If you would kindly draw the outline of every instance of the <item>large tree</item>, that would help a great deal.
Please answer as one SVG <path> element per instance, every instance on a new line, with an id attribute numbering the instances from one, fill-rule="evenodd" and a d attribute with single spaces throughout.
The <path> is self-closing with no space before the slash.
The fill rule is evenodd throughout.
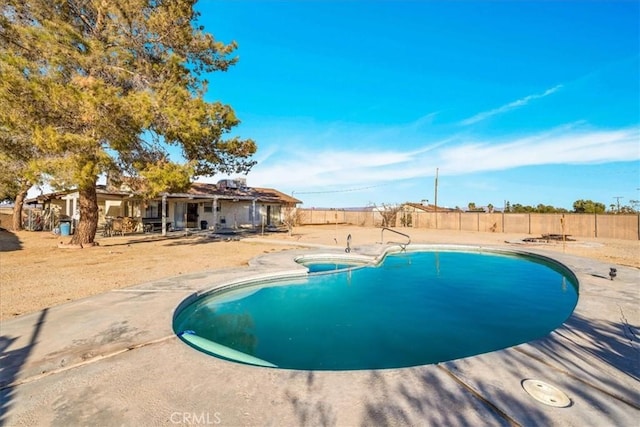
<path id="1" fill-rule="evenodd" d="M 0 64 L 2 74 L 11 76 L 12 86 L 3 85 L 0 94 L 0 108 L 7 107 L 22 110 L 29 129 L 24 130 L 13 123 L 0 123 L 8 132 L 23 133 L 43 156 L 36 157 L 40 170 L 50 176 L 54 186 L 77 189 L 79 193 L 80 220 L 71 242 L 77 244 L 93 244 L 98 220 L 96 185 L 99 176 L 104 173 L 145 177 L 148 181 L 147 188 L 168 191 L 184 188 L 194 176 L 221 173 L 245 173 L 256 163 L 249 158 L 256 150 L 255 142 L 227 135 L 239 122 L 230 106 L 203 100 L 207 89 L 206 73 L 226 70 L 237 61 L 232 55 L 237 45 L 218 42 L 199 25 L 193 0 L 4 0 L 0 5 Z M 169 155 L 170 146 L 179 147 L 184 161 L 177 160 Z M 20 101 L 15 106 L 18 92 Z"/>
<path id="2" fill-rule="evenodd" d="M 600 202 L 596 202 L 589 200 L 579 199 L 581 200 L 577 200 L 573 203 L 574 213 L 604 213 L 606 209 L 605 205 Z"/>

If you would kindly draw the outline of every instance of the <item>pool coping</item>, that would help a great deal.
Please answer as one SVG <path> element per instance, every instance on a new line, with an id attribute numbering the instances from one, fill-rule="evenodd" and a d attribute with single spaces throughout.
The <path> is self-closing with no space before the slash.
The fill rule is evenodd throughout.
<path id="1" fill-rule="evenodd" d="M 367 253 L 352 253 L 348 251 L 316 251 L 293 256 L 289 252 L 278 258 L 272 255 L 263 258 L 262 265 L 273 264 L 274 269 L 281 269 L 272 273 L 253 276 L 229 282 L 217 283 L 197 291 L 185 298 L 174 311 L 173 326 L 183 310 L 200 300 L 216 295 L 225 295 L 229 292 L 239 291 L 243 294 L 248 289 L 256 291 L 263 287 L 287 285 L 293 280 L 322 275 L 334 274 L 367 267 L 377 267 L 382 265 L 388 256 L 414 252 L 462 252 L 474 254 L 519 255 L 524 258 L 537 260 L 556 267 L 565 277 L 569 277 L 578 292 L 579 282 L 574 273 L 566 266 L 550 257 L 514 248 L 493 248 L 465 245 L 439 245 L 415 244 L 411 246 L 389 244 L 370 247 Z M 207 354 L 232 361 L 241 362 L 258 366 L 280 368 L 276 364 L 219 344 L 197 335 L 192 329 L 173 329 L 183 341 L 194 348 Z M 310 265 L 317 263 L 332 263 L 348 265 L 339 269 L 311 272 Z M 372 369 L 390 369 L 388 368 L 369 368 Z M 283 368 L 287 369 L 303 369 L 301 368 Z"/>
<path id="2" fill-rule="evenodd" d="M 182 343 L 170 330 L 174 311 L 187 298 L 210 287 L 212 279 L 221 285 L 287 272 L 296 276 L 307 269 L 291 265 L 293 257 L 313 252 L 302 249 L 265 255 L 252 260 L 249 267 L 179 276 L 113 291 L 2 322 L 3 353 L 0 374 L 0 424 L 105 425 L 169 425 L 194 424 L 241 425 L 473 425 L 634 425 L 640 413 L 638 326 L 638 269 L 618 265 L 615 281 L 606 277 L 611 265 L 600 261 L 532 248 L 525 250 L 504 245 L 434 245 L 429 248 L 475 248 L 531 254 L 553 259 L 573 271 L 579 282 L 579 300 L 573 314 L 563 325 L 543 339 L 485 354 L 438 364 L 410 368 L 364 371 L 295 371 L 254 367 L 212 358 Z M 571 398 L 572 404 L 564 409 L 541 404 L 524 391 L 523 380 L 536 379 L 556 386 Z M 354 248 L 352 253 L 371 256 L 385 249 L 381 244 Z M 337 253 L 335 248 L 317 246 L 312 251 Z"/>

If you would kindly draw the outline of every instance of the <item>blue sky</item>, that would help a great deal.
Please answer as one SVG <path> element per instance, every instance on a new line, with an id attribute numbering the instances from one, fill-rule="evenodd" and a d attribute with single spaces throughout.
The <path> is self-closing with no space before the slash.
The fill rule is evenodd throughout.
<path id="1" fill-rule="evenodd" d="M 300 1 L 200 0 L 201 24 L 221 42 L 237 41 L 239 63 L 224 73 L 210 74 L 207 100 L 231 104 L 242 122 L 233 133 L 258 142 L 257 164 L 247 176 L 248 185 L 277 188 L 304 201 L 303 207 L 348 207 L 434 200 L 435 174 L 438 169 L 438 206 L 501 205 L 506 201 L 528 205 L 544 204 L 571 209 L 574 201 L 587 198 L 608 205 L 640 199 L 640 7 L 637 1 L 350 1 Z M 215 183 L 221 176 L 199 179 Z"/>

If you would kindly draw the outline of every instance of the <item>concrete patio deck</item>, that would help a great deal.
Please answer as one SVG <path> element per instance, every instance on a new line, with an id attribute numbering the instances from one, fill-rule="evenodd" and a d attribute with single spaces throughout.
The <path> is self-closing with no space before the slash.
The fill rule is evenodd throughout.
<path id="1" fill-rule="evenodd" d="M 292 258 L 298 251 L 280 252 L 255 259 L 249 267 L 181 276 L 114 291 L 3 321 L 0 332 L 0 425 L 110 425 L 331 426 L 437 425 L 608 426 L 636 426 L 640 424 L 640 351 L 638 339 L 640 274 L 637 269 L 617 265 L 618 276 L 612 282 L 606 275 L 612 265 L 580 257 L 529 249 L 527 251 L 556 259 L 571 269 L 580 281 L 579 302 L 572 316 L 559 328 L 542 339 L 500 351 L 433 365 L 401 369 L 358 371 L 296 371 L 256 367 L 229 362 L 205 355 L 184 344 L 172 331 L 172 318 L 177 304 L 195 292 L 243 278 L 293 270 Z M 573 403 L 561 409 L 535 401 L 521 386 L 524 379 L 539 380 L 559 388 Z M 337 249 L 318 246 L 316 251 L 331 252 Z M 368 251 L 372 248 L 354 248 L 354 253 Z"/>

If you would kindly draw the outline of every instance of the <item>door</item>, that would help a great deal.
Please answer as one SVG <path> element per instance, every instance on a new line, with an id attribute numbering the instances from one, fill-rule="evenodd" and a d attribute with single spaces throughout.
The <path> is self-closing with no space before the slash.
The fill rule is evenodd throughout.
<path id="1" fill-rule="evenodd" d="M 186 228 L 194 228 L 198 227 L 198 203 L 187 203 L 186 214 Z"/>

